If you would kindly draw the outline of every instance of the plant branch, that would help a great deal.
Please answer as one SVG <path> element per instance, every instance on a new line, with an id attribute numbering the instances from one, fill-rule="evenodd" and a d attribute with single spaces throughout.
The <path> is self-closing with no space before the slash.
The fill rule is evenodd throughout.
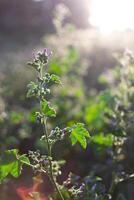
<path id="1" fill-rule="evenodd" d="M 57 191 L 57 192 L 59 195 L 61 199 L 62 200 L 64 200 L 64 198 L 58 186 L 58 185 L 55 180 L 53 175 L 52 162 L 50 158 L 49 160 L 50 169 L 50 173 L 49 177 L 54 186 Z M 47 118 L 44 118 L 43 123 L 43 128 L 44 136 L 46 137 L 46 141 L 48 150 L 48 154 L 51 158 L 52 155 L 51 150 L 51 146 L 49 142 L 47 128 Z"/>
<path id="2" fill-rule="evenodd" d="M 43 133 L 46 139 L 47 146 L 48 152 L 48 156 L 52 157 L 51 146 L 49 142 L 48 136 L 47 125 L 47 119 L 45 116 L 43 119 L 43 125 L 42 123 L 43 129 Z M 59 197 L 62 199 L 60 200 L 64 200 L 63 196 L 58 186 L 58 184 L 57 184 L 53 175 L 52 162 L 50 157 L 49 162 L 50 168 L 50 172 L 49 177 L 56 190 L 59 195 Z M 40 78 L 43 78 L 43 66 L 41 66 L 40 74 Z M 40 109 L 42 113 L 41 103 L 41 99 L 40 101 Z"/>

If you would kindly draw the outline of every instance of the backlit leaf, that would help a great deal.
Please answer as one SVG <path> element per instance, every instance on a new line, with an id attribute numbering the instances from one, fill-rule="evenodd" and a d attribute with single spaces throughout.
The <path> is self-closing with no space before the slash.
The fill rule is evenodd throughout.
<path id="1" fill-rule="evenodd" d="M 71 135 L 70 136 L 72 144 L 73 145 L 77 143 L 78 141 L 84 149 L 85 147 L 86 149 L 87 143 L 87 138 L 90 138 L 89 132 L 85 129 L 84 124 L 80 123 L 78 123 L 72 127 Z"/>
<path id="2" fill-rule="evenodd" d="M 113 144 L 113 142 L 114 138 L 112 134 L 109 134 L 105 135 L 101 133 L 99 134 L 95 134 L 97 135 L 92 136 L 91 141 L 99 145 L 108 146 L 112 146 Z"/>
<path id="3" fill-rule="evenodd" d="M 46 100 L 43 100 L 41 103 L 41 107 L 43 112 L 45 116 L 50 117 L 55 117 L 56 115 L 56 110 L 55 112 L 54 108 L 52 108 Z"/>
<path id="4" fill-rule="evenodd" d="M 17 177 L 19 176 L 21 172 L 22 166 L 24 163 L 25 160 L 25 164 L 30 163 L 28 158 L 25 155 L 19 156 L 18 151 L 17 149 L 11 149 L 13 150 L 8 150 L 3 153 L 0 158 L 0 181 L 1 181 L 9 175 L 12 175 L 13 177 Z"/>
<path id="5" fill-rule="evenodd" d="M 59 76 L 58 76 L 54 74 L 51 75 L 51 80 L 56 83 L 58 84 L 62 84 L 61 83 Z"/>

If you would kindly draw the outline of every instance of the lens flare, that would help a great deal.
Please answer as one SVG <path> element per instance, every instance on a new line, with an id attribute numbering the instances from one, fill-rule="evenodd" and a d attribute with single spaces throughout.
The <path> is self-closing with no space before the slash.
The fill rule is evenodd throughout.
<path id="1" fill-rule="evenodd" d="M 18 195 L 21 199 L 22 200 L 35 200 L 33 199 L 38 200 L 48 200 L 48 198 L 41 194 L 39 188 L 40 184 L 42 183 L 42 179 L 40 175 L 39 175 L 33 178 L 33 186 L 31 187 L 26 188 L 28 187 L 20 187 L 16 189 L 16 191 Z"/>
<path id="2" fill-rule="evenodd" d="M 107 34 L 111 33 L 115 31 L 123 31 L 127 29 L 134 29 L 134 0 L 91 0 L 90 11 L 90 18 L 89 20 L 92 25 L 98 27 L 102 33 Z"/>

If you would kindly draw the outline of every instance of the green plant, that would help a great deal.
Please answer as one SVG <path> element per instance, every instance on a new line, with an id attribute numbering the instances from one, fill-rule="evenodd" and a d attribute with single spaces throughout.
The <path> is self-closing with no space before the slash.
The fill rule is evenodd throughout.
<path id="1" fill-rule="evenodd" d="M 19 155 L 16 149 L 12 150 L 8 150 L 1 156 L 0 163 L 0 180 L 2 181 L 6 176 L 10 174 L 15 177 L 19 177 L 23 164 L 31 166 L 35 172 L 44 173 L 49 177 L 54 187 L 55 193 L 54 195 L 51 195 L 50 199 L 75 199 L 77 195 L 81 192 L 80 185 L 76 189 L 73 185 L 72 188 L 67 189 L 64 185 L 60 185 L 57 181 L 57 176 L 61 174 L 60 167 L 65 162 L 59 161 L 55 161 L 52 156 L 52 149 L 55 143 L 59 141 L 64 139 L 65 137 L 69 137 L 71 141 L 72 145 L 75 145 L 78 141 L 85 150 L 87 145 L 87 141 L 90 137 L 88 132 L 82 123 L 77 123 L 70 127 L 65 127 L 67 128 L 62 129 L 58 127 L 55 128 L 50 131 L 47 125 L 48 119 L 56 116 L 56 112 L 54 108 L 53 108 L 48 100 L 49 96 L 51 92 L 51 85 L 56 84 L 61 84 L 60 78 L 54 74 L 47 73 L 47 66 L 49 58 L 51 54 L 45 49 L 42 53 L 38 53 L 33 62 L 27 64 L 32 67 L 36 70 L 37 74 L 37 79 L 34 83 L 33 81 L 28 84 L 28 88 L 27 97 L 35 97 L 39 103 L 39 110 L 35 114 L 37 122 L 42 126 L 43 134 L 41 138 L 46 144 L 47 148 L 47 154 L 43 155 L 38 151 L 29 151 L 29 155 L 30 161 L 26 155 Z"/>
<path id="2" fill-rule="evenodd" d="M 36 81 L 31 81 L 28 85 L 27 97 L 33 98 L 37 103 L 29 117 L 32 121 L 37 122 L 43 133 L 40 139 L 46 151 L 45 155 L 40 150 L 32 151 L 30 148 L 28 155 L 25 154 L 21 155 L 17 149 L 12 149 L 2 152 L 0 158 L 0 180 L 1 182 L 9 175 L 17 178 L 20 175 L 23 165 L 26 165 L 33 168 L 33 171 L 38 174 L 45 174 L 51 181 L 53 188 L 53 192 L 48 195 L 49 200 L 89 200 L 108 200 L 114 197 L 116 188 L 119 184 L 130 180 L 134 176 L 131 169 L 134 165 L 132 161 L 133 154 L 126 152 L 130 149 L 133 152 L 133 127 L 133 115 L 134 106 L 133 102 L 134 96 L 134 84 L 133 79 L 134 75 L 133 62 L 133 55 L 129 52 L 119 59 L 119 65 L 111 74 L 113 81 L 108 90 L 101 92 L 95 102 L 89 102 L 88 107 L 84 110 L 86 111 L 85 120 L 90 127 L 91 137 L 83 123 L 76 123 L 65 128 L 57 126 L 51 129 L 50 125 L 56 115 L 56 110 L 50 102 L 54 97 L 52 96 L 53 92 L 52 87 L 58 85 L 59 87 L 63 87 L 58 75 L 49 72 L 48 63 L 51 53 L 46 48 L 43 52 L 39 52 L 32 62 L 27 64 L 34 69 L 37 75 Z M 62 174 L 61 166 L 64 165 L 65 161 L 56 159 L 53 150 L 62 140 L 67 140 L 72 145 L 79 143 L 83 149 L 86 149 L 88 141 L 90 144 L 90 148 L 93 148 L 100 160 L 102 159 L 104 163 L 95 162 L 92 166 L 89 173 L 83 177 L 70 173 L 66 181 L 61 184 L 58 181 L 58 176 Z M 24 122 L 24 116 L 16 112 L 10 112 L 11 123 L 16 124 L 16 125 L 22 121 Z M 116 195 L 117 199 L 127 199 L 126 195 L 120 190 Z M 106 190 L 104 176 L 108 175 L 109 185 Z M 38 194 L 33 190 L 35 193 L 33 198 L 37 200 L 41 200 L 40 194 Z M 94 126 L 97 131 L 97 133 L 93 133 Z"/>
<path id="3" fill-rule="evenodd" d="M 114 200 L 115 198 L 120 199 L 128 199 L 127 184 L 131 183 L 133 175 L 133 169 L 134 165 L 133 158 L 133 151 L 134 137 L 133 133 L 134 125 L 133 121 L 134 117 L 134 80 L 133 82 L 134 74 L 134 56 L 132 52 L 127 50 L 122 54 L 115 55 L 118 62 L 117 66 L 113 69 L 107 71 L 100 77 L 100 81 L 101 81 L 109 86 L 108 91 L 113 101 L 109 104 L 104 104 L 102 100 L 103 110 L 96 109 L 98 103 L 93 110 L 96 114 L 98 110 L 99 117 L 103 118 L 98 120 L 104 122 L 100 124 L 104 134 L 93 135 L 92 139 L 91 141 L 99 146 L 107 146 L 109 149 L 109 154 L 111 154 L 108 166 L 111 168 L 111 175 L 110 186 L 108 192 Z M 126 186 L 118 191 L 117 189 L 119 185 Z M 89 114 L 92 110 L 93 105 L 91 105 L 88 110 Z M 86 118 L 92 121 L 92 117 Z M 109 146 L 114 147 L 113 149 Z M 95 122 L 97 121 L 95 117 Z M 108 168 L 106 171 L 110 170 Z M 99 105 L 101 104 L 100 100 Z"/>

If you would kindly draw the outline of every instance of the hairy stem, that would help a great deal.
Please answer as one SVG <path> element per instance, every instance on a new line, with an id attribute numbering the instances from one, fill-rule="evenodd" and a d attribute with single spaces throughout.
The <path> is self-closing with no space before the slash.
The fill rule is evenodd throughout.
<path id="1" fill-rule="evenodd" d="M 53 175 L 52 163 L 51 159 L 49 159 L 50 171 L 49 177 L 54 187 L 59 195 L 60 199 L 63 200 L 64 200 L 63 196 L 58 186 L 58 184 L 57 184 Z M 44 117 L 43 124 L 43 133 L 46 139 L 47 147 L 48 151 L 48 155 L 51 157 L 52 157 L 51 148 L 51 146 L 49 142 L 47 128 L 47 119 L 48 118 Z M 40 74 L 40 78 L 44 77 L 43 76 L 43 67 L 41 67 Z M 41 99 L 40 101 L 40 106 L 41 104 Z"/>
<path id="2" fill-rule="evenodd" d="M 55 180 L 53 174 L 52 163 L 51 159 L 49 159 L 50 171 L 50 176 L 49 174 L 50 179 L 54 186 L 57 191 L 57 192 L 59 195 L 61 199 L 62 200 L 64 200 L 63 196 L 58 186 L 58 185 Z M 44 118 L 43 129 L 44 134 L 46 138 L 46 141 L 48 150 L 48 154 L 51 158 L 52 155 L 51 150 L 51 146 L 48 139 L 47 124 L 47 118 Z"/>

